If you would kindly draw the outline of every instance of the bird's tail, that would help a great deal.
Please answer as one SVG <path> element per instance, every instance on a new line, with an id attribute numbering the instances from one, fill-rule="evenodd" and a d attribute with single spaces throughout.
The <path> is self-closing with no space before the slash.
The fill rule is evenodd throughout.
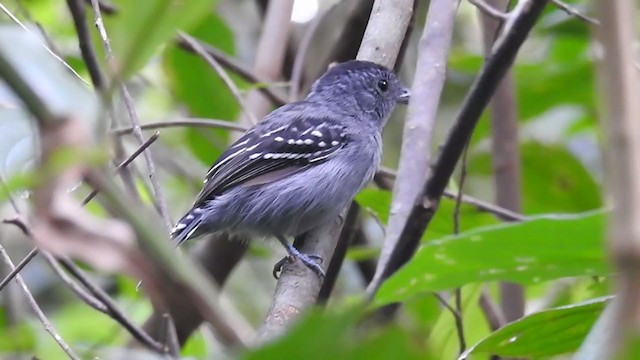
<path id="1" fill-rule="evenodd" d="M 198 207 L 194 207 L 181 218 L 171 231 L 170 234 L 171 238 L 176 242 L 176 246 L 180 245 L 184 242 L 201 234 L 200 228 L 204 217 L 204 211 Z"/>

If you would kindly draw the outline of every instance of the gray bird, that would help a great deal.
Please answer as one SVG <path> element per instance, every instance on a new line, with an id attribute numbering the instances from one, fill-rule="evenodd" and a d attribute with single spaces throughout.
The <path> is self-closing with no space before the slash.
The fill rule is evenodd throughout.
<path id="1" fill-rule="evenodd" d="M 273 111 L 229 147 L 212 166 L 206 175 L 203 188 L 192 207 L 171 231 L 171 237 L 180 244 L 189 239 L 208 233 L 224 231 L 251 237 L 276 237 L 285 248 L 292 260 L 299 259 L 319 276 L 324 276 L 319 257 L 300 253 L 285 237 L 297 236 L 333 219 L 349 204 L 357 193 L 371 181 L 379 166 L 382 148 L 381 132 L 396 104 L 409 102 L 409 90 L 403 86 L 392 71 L 375 63 L 355 60 L 338 64 L 332 67 L 314 83 L 307 99 L 285 105 Z M 274 275 L 282 265 L 280 261 L 274 269 Z"/>

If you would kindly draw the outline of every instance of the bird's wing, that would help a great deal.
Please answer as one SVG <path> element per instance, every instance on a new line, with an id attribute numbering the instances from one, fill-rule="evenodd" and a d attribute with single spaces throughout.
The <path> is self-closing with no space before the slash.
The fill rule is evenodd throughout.
<path id="1" fill-rule="evenodd" d="M 207 173 L 204 187 L 195 201 L 194 207 L 198 206 L 228 189 L 243 184 L 258 184 L 271 182 L 314 165 L 321 163 L 332 155 L 340 148 L 346 145 L 347 135 L 343 126 L 325 117 L 316 117 L 306 114 L 299 115 L 286 124 L 276 125 L 262 128 L 258 127 L 248 131 L 222 154 Z"/>

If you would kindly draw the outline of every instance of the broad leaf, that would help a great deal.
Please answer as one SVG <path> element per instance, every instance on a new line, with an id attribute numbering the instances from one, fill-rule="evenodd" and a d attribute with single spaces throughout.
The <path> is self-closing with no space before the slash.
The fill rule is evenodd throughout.
<path id="1" fill-rule="evenodd" d="M 381 304 L 404 300 L 412 296 L 430 291 L 435 291 L 454 288 L 469 283 L 499 280 L 511 281 L 526 284 L 533 284 L 548 280 L 581 275 L 608 275 L 611 270 L 604 247 L 604 236 L 605 212 L 598 211 L 572 215 L 541 216 L 522 223 L 509 223 L 477 229 L 459 235 L 428 242 L 421 246 L 414 258 L 384 283 L 376 296 L 376 303 Z"/>
<path id="2" fill-rule="evenodd" d="M 217 1 L 213 0 L 148 0 L 144 1 L 134 0 L 120 0 L 113 3 L 120 9 L 114 20 L 108 23 L 108 31 L 114 53 L 120 67 L 119 71 L 122 77 L 128 77 L 144 66 L 162 44 L 172 39 L 178 29 L 187 30 L 210 12 Z"/>
<path id="3" fill-rule="evenodd" d="M 580 345 L 604 308 L 606 304 L 612 297 L 604 297 L 575 304 L 542 311 L 534 313 L 509 324 L 494 332 L 467 350 L 459 359 L 466 359 L 469 354 L 483 353 L 522 358 L 548 356 L 564 354 L 576 350 Z"/>

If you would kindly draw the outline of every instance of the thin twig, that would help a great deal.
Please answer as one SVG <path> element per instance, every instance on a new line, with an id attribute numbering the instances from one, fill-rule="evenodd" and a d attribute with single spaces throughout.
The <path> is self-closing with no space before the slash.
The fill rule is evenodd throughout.
<path id="1" fill-rule="evenodd" d="M 105 87 L 104 80 L 97 58 L 92 45 L 92 39 L 87 24 L 85 6 L 83 0 L 67 0 L 67 4 L 73 19 L 77 34 L 80 50 L 93 84 L 96 89 L 100 91 L 103 91 Z"/>
<path id="2" fill-rule="evenodd" d="M 252 124 L 257 123 L 257 120 L 250 110 L 236 85 L 225 70 L 214 57 L 209 54 L 200 44 L 191 37 L 184 33 L 180 33 L 179 37 L 190 45 L 198 56 L 202 57 L 207 63 L 217 74 L 222 80 L 230 91 L 244 112 L 249 118 Z"/>
<path id="3" fill-rule="evenodd" d="M 70 260 L 65 258 L 57 259 L 62 267 L 79 281 L 92 295 L 103 303 L 111 317 L 120 324 L 139 341 L 155 351 L 162 353 L 166 352 L 165 346 L 157 342 L 141 329 L 121 311 L 108 294 L 102 289 L 89 280 L 85 273 Z"/>
<path id="4" fill-rule="evenodd" d="M 111 315 L 109 311 L 102 301 L 90 294 L 66 274 L 54 256 L 47 252 L 43 252 L 43 256 L 52 269 L 60 278 L 66 286 L 70 288 L 75 295 L 88 305 L 94 309 L 109 316 Z"/>
<path id="5" fill-rule="evenodd" d="M 154 192 L 155 202 L 167 228 L 171 230 L 172 224 L 168 210 L 167 204 L 162 192 L 160 184 L 157 177 L 155 166 L 150 150 L 145 150 L 143 153 L 147 167 L 149 179 L 151 183 Z M 137 112 L 135 108 L 134 102 L 124 82 L 120 82 L 120 91 L 126 108 L 130 118 L 133 129 L 133 133 L 141 146 L 145 141 L 141 130 Z M 92 0 L 92 4 L 94 12 L 95 24 L 98 29 L 105 51 L 108 62 L 114 67 L 113 53 L 103 21 L 100 10 L 100 6 L 97 0 Z"/>
<path id="6" fill-rule="evenodd" d="M 49 320 L 41 309 L 33 296 L 21 276 L 16 274 L 16 280 L 23 292 L 30 307 L 32 308 L 39 320 L 43 325 L 46 331 L 51 335 L 54 340 L 67 355 L 71 359 L 80 359 L 80 358 L 63 339 L 55 327 Z M 0 244 L 0 254 L 2 257 L 5 264 L 13 271 L 15 267 L 5 249 Z"/>
<path id="7" fill-rule="evenodd" d="M 462 202 L 462 192 L 463 190 L 467 172 L 467 165 L 468 143 L 463 153 L 461 167 L 460 176 L 457 195 L 455 201 L 455 205 L 453 213 L 454 234 L 457 235 L 460 233 L 460 213 Z M 460 349 L 459 354 L 463 354 L 466 349 L 466 342 L 464 333 L 462 309 L 462 292 L 460 287 L 455 289 L 454 294 L 455 307 L 457 316 L 455 324 L 458 336 Z"/>
<path id="8" fill-rule="evenodd" d="M 76 76 L 80 80 L 87 85 L 91 85 L 87 81 L 82 78 L 72 67 L 59 56 L 48 47 L 45 43 L 40 43 L 45 49 L 48 52 L 58 61 Z M 11 20 L 17 24 L 28 33 L 32 33 L 27 27 L 0 2 L 0 8 Z"/>
<path id="9" fill-rule="evenodd" d="M 5 277 L 0 284 L 0 292 L 26 265 L 38 254 L 38 250 L 39 249 L 35 248 L 30 251 L 12 271 L 7 275 Z M 3 220 L 3 223 L 11 224 L 15 224 L 14 220 Z"/>
<path id="10" fill-rule="evenodd" d="M 323 15 L 316 15 L 315 19 L 308 26 L 299 44 L 298 50 L 294 59 L 291 74 L 291 78 L 290 82 L 291 86 L 289 92 L 289 101 L 293 102 L 300 99 L 300 92 L 302 80 L 302 76 L 307 54 L 309 50 L 312 41 L 324 17 Z"/>
<path id="11" fill-rule="evenodd" d="M 523 215 L 504 208 L 483 200 L 464 194 L 462 196 L 462 202 L 473 207 L 474 207 L 480 211 L 487 212 L 492 214 L 503 220 L 516 221 L 523 221 L 527 220 L 527 217 Z M 385 167 L 381 167 L 376 175 L 376 179 L 385 183 L 378 182 L 375 184 L 384 189 L 389 190 L 394 186 L 386 183 L 389 180 L 395 180 L 396 176 L 396 171 Z M 457 199 L 457 192 L 449 190 L 445 190 L 442 196 L 451 199 Z"/>
<path id="12" fill-rule="evenodd" d="M 247 67 L 240 63 L 235 59 L 227 55 L 223 52 L 195 38 L 191 37 L 191 39 L 199 44 L 203 49 L 223 66 L 235 73 L 245 80 L 251 83 L 268 85 L 270 81 L 260 76 Z M 260 86 L 257 90 L 264 94 L 275 106 L 281 106 L 287 102 L 286 98 L 277 93 L 267 86 Z M 177 41 L 178 45 L 183 49 L 190 52 L 195 53 L 195 48 L 186 39 L 179 37 Z"/>
<path id="13" fill-rule="evenodd" d="M 457 288 L 455 292 L 455 307 L 451 306 L 447 300 L 442 297 L 443 296 L 436 292 L 432 293 L 440 303 L 442 305 L 453 315 L 455 323 L 458 338 L 461 350 L 460 355 L 466 348 L 466 341 L 464 335 L 464 325 L 461 311 L 462 307 L 461 300 L 461 289 Z"/>
<path id="14" fill-rule="evenodd" d="M 552 3 L 561 10 L 565 12 L 571 16 L 573 16 L 579 19 L 592 25 L 600 26 L 599 20 L 590 17 L 583 14 L 575 8 L 560 0 L 550 0 L 551 4 Z"/>
<path id="15" fill-rule="evenodd" d="M 490 296 L 487 291 L 483 289 L 480 296 L 479 301 L 479 305 L 483 312 L 491 330 L 491 331 L 495 331 L 500 328 L 506 324 L 506 320 L 499 307 L 495 304 L 493 302 Z"/>
<path id="16" fill-rule="evenodd" d="M 472 4 L 478 8 L 482 13 L 496 20 L 501 21 L 507 20 L 509 18 L 509 14 L 501 11 L 493 7 L 482 0 L 467 0 Z"/>
<path id="17" fill-rule="evenodd" d="M 233 122 L 215 119 L 209 119 L 187 118 L 188 119 L 171 120 L 141 124 L 140 129 L 143 130 L 151 130 L 174 127 L 192 127 L 215 128 L 219 128 L 242 132 L 247 131 L 247 127 Z M 120 128 L 111 130 L 111 133 L 118 136 L 128 134 L 134 132 L 132 127 L 127 128 Z"/>
<path id="18" fill-rule="evenodd" d="M 156 132 L 140 146 L 127 158 L 120 163 L 115 169 L 116 173 L 120 171 L 127 166 L 132 162 L 144 151 L 153 143 L 157 140 L 159 136 L 159 132 Z M 95 189 L 90 193 L 82 200 L 81 205 L 84 206 L 90 201 L 98 194 L 98 190 Z"/>

